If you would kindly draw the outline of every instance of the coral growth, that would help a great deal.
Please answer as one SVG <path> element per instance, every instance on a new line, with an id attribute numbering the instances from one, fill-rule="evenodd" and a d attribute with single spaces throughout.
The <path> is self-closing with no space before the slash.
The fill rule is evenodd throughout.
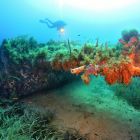
<path id="1" fill-rule="evenodd" d="M 133 76 L 140 76 L 140 40 L 138 31 L 132 29 L 131 31 L 123 33 L 118 45 L 112 45 L 107 43 L 103 44 L 99 44 L 98 38 L 96 44 L 89 43 L 85 43 L 82 47 L 82 45 L 75 42 L 68 41 L 64 42 L 57 42 L 52 40 L 45 44 L 41 44 L 37 43 L 35 39 L 24 36 L 11 39 L 4 40 L 1 46 L 0 51 L 1 56 L 0 59 L 0 68 L 2 68 L 0 77 L 1 79 L 0 90 L 5 91 L 6 94 L 16 93 L 18 91 L 19 95 L 23 91 L 29 92 L 33 92 L 46 86 L 51 87 L 54 80 L 56 84 L 61 83 L 57 81 L 62 81 L 62 77 L 68 75 L 71 77 L 75 77 L 70 75 L 69 71 L 73 74 L 82 74 L 81 78 L 86 84 L 90 84 L 90 75 L 98 76 L 99 75 L 104 76 L 107 83 L 109 84 L 120 83 L 129 84 Z M 20 89 L 24 89 L 21 91 Z"/>
<path id="2" fill-rule="evenodd" d="M 129 84 L 131 80 L 132 76 L 134 76 L 135 72 L 135 68 L 130 64 L 132 63 L 123 63 L 109 67 L 104 67 L 103 69 L 103 73 L 101 73 L 105 76 L 105 80 L 108 82 L 106 83 L 113 84 L 117 82 L 127 84 Z"/>
<path id="3" fill-rule="evenodd" d="M 85 84 L 89 84 L 90 80 L 90 79 L 89 75 L 88 75 L 84 73 L 81 77 L 81 78 Z"/>
<path id="4" fill-rule="evenodd" d="M 104 76 L 107 83 L 109 84 L 122 83 L 127 85 L 128 84 L 131 82 L 132 77 L 136 76 L 140 76 L 140 44 L 139 35 L 137 31 L 135 30 L 131 30 L 131 31 L 126 33 L 126 32 L 122 34 L 122 39 L 119 40 L 120 44 L 122 45 L 121 50 L 117 50 L 117 46 L 116 48 L 109 48 L 105 45 L 106 47 L 103 49 L 99 44 L 97 48 L 94 47 L 90 48 L 86 45 L 85 45 L 80 54 L 81 56 L 81 60 L 85 66 L 84 65 L 84 70 L 83 70 L 79 72 L 79 70 L 81 67 L 73 69 L 70 71 L 75 71 L 76 74 L 83 72 L 82 79 L 85 82 L 83 83 L 89 84 L 90 80 L 90 75 L 96 75 L 94 76 L 100 75 Z M 88 54 L 89 55 L 85 55 L 86 54 Z M 84 55 L 81 55 L 82 54 L 84 54 Z"/>
<path id="5" fill-rule="evenodd" d="M 81 73 L 85 70 L 85 65 L 80 67 L 72 69 L 71 70 L 72 75 L 73 74 L 77 74 L 77 75 Z"/>
<path id="6" fill-rule="evenodd" d="M 138 31 L 135 29 L 133 29 L 128 31 L 126 30 L 122 31 L 122 39 L 126 42 L 131 41 L 129 40 L 133 37 L 135 37 L 139 38 L 139 34 L 140 35 Z"/>
<path id="7" fill-rule="evenodd" d="M 70 60 L 69 59 L 69 51 L 67 47 L 67 43 L 63 42 L 49 41 L 48 43 L 44 44 L 37 43 L 37 41 L 31 37 L 25 36 L 22 36 L 11 39 L 7 39 L 2 42 L 0 49 L 0 96 L 5 96 L 9 98 L 18 98 L 22 96 L 28 95 L 39 90 L 45 89 L 49 89 L 57 87 L 63 84 L 63 81 L 67 82 L 72 79 L 76 78 L 69 73 L 65 72 L 66 71 L 70 70 L 67 68 L 71 67 L 75 67 L 78 65 L 76 59 L 77 52 L 75 51 L 74 50 Z M 71 47 L 73 47 L 73 43 L 68 42 L 71 43 Z M 60 70 L 60 71 L 56 71 L 56 69 Z M 61 71 L 64 69 L 65 71 Z"/>
<path id="8" fill-rule="evenodd" d="M 128 56 L 132 58 L 130 59 L 133 59 L 133 63 L 136 63 L 135 59 L 136 60 L 138 61 L 138 55 L 140 51 L 140 40 L 139 36 L 140 36 L 137 30 L 130 30 L 130 31 L 122 35 L 122 37 L 119 41 L 122 45 L 123 46 L 122 49 L 122 53 L 125 55 L 130 55 Z"/>

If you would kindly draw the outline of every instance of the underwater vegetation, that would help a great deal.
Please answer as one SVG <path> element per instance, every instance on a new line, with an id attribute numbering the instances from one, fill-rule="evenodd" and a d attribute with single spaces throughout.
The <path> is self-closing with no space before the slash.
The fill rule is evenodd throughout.
<path id="1" fill-rule="evenodd" d="M 45 44 L 38 44 L 34 38 L 26 36 L 21 36 L 13 39 L 5 39 L 2 44 L 0 50 L 1 55 L 0 56 L 0 79 L 1 77 L 0 84 L 0 91 L 1 91 L 0 95 L 10 97 L 16 98 L 22 96 L 38 91 L 38 90 L 55 88 L 63 84 L 63 82 L 67 82 L 75 78 L 68 72 L 57 71 L 53 70 L 51 64 L 51 60 L 56 53 L 60 48 L 65 48 L 65 51 L 67 50 L 66 45 L 65 43 L 50 41 Z"/>
<path id="2" fill-rule="evenodd" d="M 126 86 L 121 84 L 117 84 L 112 87 L 111 87 L 115 93 L 116 96 L 120 99 L 126 100 L 128 103 L 128 104 L 132 106 L 136 109 L 140 109 L 140 89 L 138 88 L 140 85 L 140 79 L 139 77 L 135 77 L 134 79 L 133 77 L 131 84 L 130 82 L 129 86 Z"/>
<path id="3" fill-rule="evenodd" d="M 131 29 L 133 30 L 126 30 L 122 31 L 122 38 L 125 42 L 129 42 L 132 37 L 134 37 L 139 38 L 140 36 L 139 32 L 135 29 Z"/>
<path id="4" fill-rule="evenodd" d="M 90 75 L 95 75 L 95 76 L 99 75 L 104 76 L 107 83 L 110 84 L 119 83 L 123 83 L 127 85 L 130 83 L 133 76 L 139 76 L 140 74 L 140 54 L 139 56 L 140 48 L 140 40 L 138 32 L 135 30 L 131 30 L 131 31 L 123 33 L 122 34 L 122 39 L 119 40 L 119 44 L 115 46 L 115 44 L 113 47 L 109 47 L 108 44 L 103 45 L 99 45 L 97 40 L 96 45 L 92 44 L 85 44 L 82 48 L 81 50 L 75 49 L 74 48 L 71 52 L 71 56 L 70 57 L 66 59 L 64 53 L 62 54 L 60 53 L 56 55 L 56 59 L 53 60 L 53 67 L 58 70 L 64 69 L 63 70 L 67 71 L 71 70 L 72 75 L 73 74 L 78 74 L 76 75 L 83 73 L 81 77 L 84 82 L 84 83 L 89 84 L 90 80 Z M 127 41 L 125 40 L 130 39 Z"/>
<path id="5" fill-rule="evenodd" d="M 26 105 L 25 104 L 21 102 L 21 103 L 12 102 L 8 100 L 2 101 L 1 99 L 0 101 L 0 139 L 3 140 L 20 140 L 18 139 L 25 140 L 51 140 L 86 140 L 88 139 L 84 136 L 80 136 L 80 135 L 77 130 L 71 129 L 67 129 L 67 131 L 62 129 L 61 130 L 59 129 L 55 126 L 51 124 L 52 121 L 55 116 L 54 112 L 53 112 L 48 109 L 44 109 L 44 108 Z"/>
<path id="6" fill-rule="evenodd" d="M 140 75 L 140 39 L 139 34 L 137 30 L 132 30 L 128 31 L 122 31 L 122 37 L 116 45 L 103 44 L 99 44 L 98 39 L 95 44 L 91 43 L 79 44 L 78 42 L 70 41 L 71 40 L 63 41 L 55 41 L 51 40 L 46 43 L 42 44 L 37 42 L 33 37 L 24 36 L 20 36 L 12 39 L 5 39 L 1 45 L 0 52 L 0 64 L 1 72 L 0 76 L 1 80 L 0 83 L 0 87 L 1 95 L 10 96 L 14 98 L 30 94 L 39 90 L 45 89 L 49 89 L 57 87 L 65 83 L 77 78 L 74 74 L 78 75 L 82 74 L 81 77 L 85 84 L 90 84 L 90 75 L 99 76 L 97 75 L 103 76 L 106 82 L 111 85 L 111 84 L 120 83 L 128 85 L 131 81 L 133 77 Z"/>
<path id="7" fill-rule="evenodd" d="M 51 40 L 46 43 L 38 43 L 33 37 L 21 36 L 15 38 L 3 40 L 0 49 L 0 96 L 12 99 L 13 100 L 8 100 L 0 99 L 0 139 L 25 140 L 29 139 L 36 140 L 83 140 L 87 140 L 86 136 L 81 136 L 77 130 L 69 129 L 67 130 L 59 129 L 55 126 L 51 124 L 55 116 L 55 112 L 51 111 L 51 110 L 38 107 L 25 105 L 24 103 L 18 103 L 19 99 L 24 96 L 29 95 L 40 90 L 47 89 L 52 89 L 60 86 L 72 81 L 80 78 L 80 76 L 74 76 L 79 74 L 85 84 L 89 84 L 91 79 L 90 75 L 97 76 L 102 76 L 109 85 L 115 84 L 112 88 L 115 92 L 115 95 L 119 98 L 127 100 L 127 102 L 135 108 L 140 110 L 140 91 L 138 87 L 140 86 L 139 77 L 135 77 L 140 75 L 140 37 L 137 30 L 131 30 L 129 31 L 123 31 L 122 36 L 118 43 L 114 45 L 104 44 L 99 44 L 98 39 L 95 44 L 89 43 L 81 44 L 77 42 L 68 40 L 66 41 L 57 41 Z"/>

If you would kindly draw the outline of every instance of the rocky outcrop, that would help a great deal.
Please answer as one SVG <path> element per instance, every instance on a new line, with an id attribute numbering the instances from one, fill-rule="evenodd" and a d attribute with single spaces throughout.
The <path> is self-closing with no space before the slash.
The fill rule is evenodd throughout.
<path id="1" fill-rule="evenodd" d="M 9 40 L 4 40 L 1 46 L 0 51 L 0 96 L 10 97 L 15 98 L 23 96 L 28 95 L 37 91 L 41 90 L 46 89 L 46 90 L 55 88 L 61 86 L 70 81 L 74 79 L 76 77 L 67 72 L 54 70 L 51 65 L 51 61 L 48 59 L 44 58 L 44 53 L 40 52 L 40 47 L 41 49 L 46 46 L 44 45 L 46 44 L 37 44 L 37 43 L 33 38 L 19 37 L 18 38 Z"/>

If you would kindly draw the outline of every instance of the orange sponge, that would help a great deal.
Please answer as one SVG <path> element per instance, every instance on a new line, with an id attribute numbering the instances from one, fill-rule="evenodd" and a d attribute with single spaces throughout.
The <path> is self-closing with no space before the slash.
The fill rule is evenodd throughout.
<path id="1" fill-rule="evenodd" d="M 106 67 L 103 68 L 103 73 L 101 74 L 105 76 L 105 80 L 106 80 L 108 84 L 113 84 L 117 82 L 126 84 L 126 85 L 130 83 L 133 76 L 140 76 L 140 68 L 138 67 L 133 66 L 133 64 L 131 63 L 121 63 L 121 64 L 114 66 L 108 68 Z"/>

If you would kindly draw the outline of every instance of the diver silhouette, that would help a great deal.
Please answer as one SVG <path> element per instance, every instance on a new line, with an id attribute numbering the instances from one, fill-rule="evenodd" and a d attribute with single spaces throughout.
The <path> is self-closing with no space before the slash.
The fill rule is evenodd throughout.
<path id="1" fill-rule="evenodd" d="M 56 28 L 59 32 L 63 32 L 64 30 L 65 25 L 66 27 L 66 23 L 62 20 L 58 20 L 54 22 L 53 22 L 47 18 L 43 20 L 40 20 L 41 23 L 45 23 L 48 27 L 49 28 Z"/>

